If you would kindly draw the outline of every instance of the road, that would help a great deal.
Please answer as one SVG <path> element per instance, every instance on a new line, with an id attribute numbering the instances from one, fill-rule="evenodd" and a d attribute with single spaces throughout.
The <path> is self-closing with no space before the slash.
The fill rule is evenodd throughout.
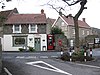
<path id="1" fill-rule="evenodd" d="M 3 54 L 3 57 L 8 58 L 27 58 L 25 59 L 30 58 L 53 58 L 60 57 L 61 56 L 61 52 L 57 51 L 59 52 L 5 52 L 1 53 Z"/>
<path id="2" fill-rule="evenodd" d="M 61 55 L 61 52 L 44 52 L 28 53 L 21 53 L 17 52 L 17 53 L 15 52 L 11 53 L 13 52 L 9 52 L 7 53 L 3 53 L 3 66 L 13 75 L 100 75 L 100 65 L 96 65 L 90 64 L 94 66 L 91 66 L 86 63 L 80 63 L 66 62 L 59 60 L 61 59 L 58 59 L 54 58 Z"/>

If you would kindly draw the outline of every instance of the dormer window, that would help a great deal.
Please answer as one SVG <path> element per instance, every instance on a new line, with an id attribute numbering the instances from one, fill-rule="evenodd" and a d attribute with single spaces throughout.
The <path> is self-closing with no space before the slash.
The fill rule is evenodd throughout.
<path id="1" fill-rule="evenodd" d="M 31 24 L 29 24 L 29 33 L 37 33 L 37 25 Z"/>
<path id="2" fill-rule="evenodd" d="M 17 24 L 15 25 L 13 25 L 13 33 L 21 33 L 21 25 Z"/>

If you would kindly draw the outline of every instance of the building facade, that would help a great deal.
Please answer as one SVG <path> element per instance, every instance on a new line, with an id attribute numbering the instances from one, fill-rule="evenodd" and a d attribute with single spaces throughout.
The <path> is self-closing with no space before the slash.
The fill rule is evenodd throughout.
<path id="1" fill-rule="evenodd" d="M 57 26 L 62 29 L 62 30 L 67 38 L 69 42 L 69 46 L 74 46 L 75 36 L 75 31 L 74 22 L 72 16 L 64 17 L 66 16 L 59 16 L 58 18 L 54 23 L 52 27 Z M 79 29 L 79 35 L 80 41 L 84 39 L 87 35 L 92 35 L 92 31 L 90 26 L 85 22 L 85 18 L 83 18 L 83 21 L 79 20 L 78 19 Z"/>
<path id="2" fill-rule="evenodd" d="M 19 51 L 19 48 L 23 48 L 27 49 L 27 47 L 31 47 L 35 48 L 36 51 L 46 51 L 47 49 L 47 39 L 46 30 L 47 32 L 46 27 L 47 26 L 46 19 L 46 14 L 45 14 L 43 9 L 42 9 L 40 14 L 26 14 L 12 13 L 12 15 L 7 18 L 8 19 L 4 22 L 3 29 L 3 34 L 2 43 L 3 45 L 2 50 L 5 51 Z"/>

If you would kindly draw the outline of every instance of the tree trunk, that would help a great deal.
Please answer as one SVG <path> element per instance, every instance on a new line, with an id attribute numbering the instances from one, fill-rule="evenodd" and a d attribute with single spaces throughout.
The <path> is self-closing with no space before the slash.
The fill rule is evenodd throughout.
<path id="1" fill-rule="evenodd" d="M 87 2 L 87 0 L 83 0 L 83 2 L 81 2 L 81 5 L 80 9 L 74 17 L 73 17 L 75 29 L 75 50 L 77 53 L 80 49 L 79 42 L 79 32 L 78 19 L 79 17 L 82 13 L 84 9 L 88 9 L 85 7 L 84 7 Z"/>
<path id="2" fill-rule="evenodd" d="M 79 51 L 79 30 L 78 23 L 78 19 L 74 17 L 73 20 L 74 20 L 75 32 L 75 50 L 76 52 Z"/>

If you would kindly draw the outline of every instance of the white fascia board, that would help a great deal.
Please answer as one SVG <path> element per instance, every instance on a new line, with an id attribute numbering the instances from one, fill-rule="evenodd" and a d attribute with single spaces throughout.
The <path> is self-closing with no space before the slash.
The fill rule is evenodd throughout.
<path id="1" fill-rule="evenodd" d="M 58 20 L 59 18 L 59 16 L 53 24 L 52 27 L 54 27 L 54 26 Z"/>
<path id="2" fill-rule="evenodd" d="M 67 26 L 68 24 L 62 17 L 61 15 L 60 17 L 63 21 L 63 23 L 64 21 Z"/>
<path id="3" fill-rule="evenodd" d="M 60 18 L 64 21 L 67 26 L 68 24 L 59 14 L 59 16 L 53 24 L 52 27 L 54 27 L 54 26 L 57 22 L 59 19 Z"/>

